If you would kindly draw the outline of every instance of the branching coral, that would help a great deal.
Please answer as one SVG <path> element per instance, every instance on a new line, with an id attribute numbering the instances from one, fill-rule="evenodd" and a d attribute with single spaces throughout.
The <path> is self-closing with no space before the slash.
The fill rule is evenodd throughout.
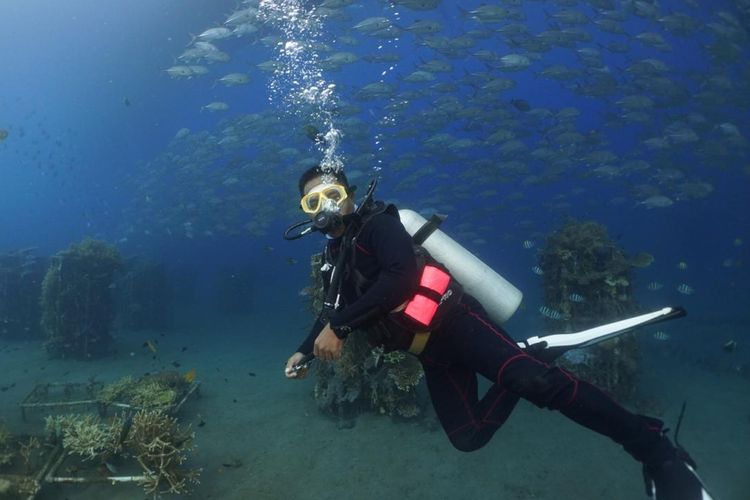
<path id="1" fill-rule="evenodd" d="M 109 423 L 103 422 L 99 417 L 89 414 L 82 415 L 68 415 L 50 416 L 46 418 L 46 430 L 48 434 L 57 439 L 62 438 L 63 446 L 69 453 L 79 455 L 85 460 L 91 460 L 104 457 L 120 450 L 120 440 L 123 430 L 124 420 L 119 416 L 113 417 Z"/>
<path id="2" fill-rule="evenodd" d="M 148 383 L 138 385 L 133 392 L 131 400 L 134 405 L 140 408 L 162 408 L 167 407 L 173 404 L 177 398 L 177 394 L 174 389 L 164 386 L 156 382 L 146 382 Z"/>
<path id="3" fill-rule="evenodd" d="M 189 484 L 198 484 L 199 470 L 185 470 L 181 466 L 187 459 L 187 454 L 192 448 L 192 442 L 194 435 L 189 429 L 185 429 L 178 426 L 176 419 L 160 411 L 152 411 L 142 410 L 133 417 L 132 425 L 125 443 L 143 469 L 147 479 L 143 483 L 145 491 L 150 494 L 169 493 L 186 493 L 189 489 Z"/>
<path id="4" fill-rule="evenodd" d="M 41 443 L 36 437 L 32 436 L 25 442 L 19 442 L 19 454 L 23 460 L 24 464 L 27 468 L 31 465 L 33 452 L 41 447 Z"/>
<path id="5" fill-rule="evenodd" d="M 188 493 L 191 484 L 197 484 L 200 470 L 186 469 L 183 466 L 192 448 L 193 433 L 189 429 L 180 427 L 176 419 L 158 410 L 141 410 L 126 421 L 118 415 L 108 422 L 104 422 L 94 415 L 66 415 L 50 416 L 46 418 L 46 431 L 55 440 L 62 439 L 63 447 L 69 453 L 81 456 L 84 460 L 99 459 L 104 460 L 112 454 L 134 457 L 143 470 L 144 479 L 142 484 L 146 493 L 155 495 L 166 493 Z"/>
<path id="6" fill-rule="evenodd" d="M 126 376 L 113 383 L 105 385 L 99 392 L 97 396 L 99 400 L 107 403 L 120 402 L 124 399 L 126 399 L 134 383 L 134 379 L 130 376 Z"/>
<path id="7" fill-rule="evenodd" d="M 11 444 L 11 437 L 10 433 L 6 430 L 4 426 L 0 425 L 0 468 L 10 465 L 12 462 L 15 454 L 12 449 Z"/>
<path id="8" fill-rule="evenodd" d="M 102 388 L 97 397 L 102 401 L 108 403 L 116 402 L 130 404 L 141 409 L 149 409 L 166 408 L 175 403 L 179 395 L 186 389 L 188 384 L 182 376 L 175 372 L 164 372 L 158 374 L 146 376 L 136 380 L 128 376 Z"/>
<path id="9" fill-rule="evenodd" d="M 38 481 L 31 477 L 23 475 L 17 475 L 7 475 L 0 479 L 0 498 L 7 499 L 24 498 L 22 499 L 36 498 L 36 494 L 40 491 L 41 487 Z"/>

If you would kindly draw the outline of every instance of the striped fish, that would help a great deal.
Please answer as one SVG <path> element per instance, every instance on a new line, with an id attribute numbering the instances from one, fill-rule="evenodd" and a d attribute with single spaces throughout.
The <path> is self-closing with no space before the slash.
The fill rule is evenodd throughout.
<path id="1" fill-rule="evenodd" d="M 658 341 L 666 341 L 670 339 L 670 335 L 660 330 L 656 332 L 655 332 L 653 336 L 654 339 Z"/>
<path id="2" fill-rule="evenodd" d="M 539 312 L 546 317 L 554 320 L 558 320 L 562 319 L 562 314 L 558 311 L 554 309 L 550 308 L 546 306 L 542 306 L 539 308 Z"/>
<path id="3" fill-rule="evenodd" d="M 581 303 L 585 301 L 585 298 L 581 295 L 577 293 L 570 293 L 568 297 L 570 301 L 577 303 Z"/>

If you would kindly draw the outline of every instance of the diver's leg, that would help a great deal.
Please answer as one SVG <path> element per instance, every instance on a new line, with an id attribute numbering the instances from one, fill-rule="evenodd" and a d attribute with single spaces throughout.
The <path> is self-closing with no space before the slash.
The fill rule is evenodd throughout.
<path id="1" fill-rule="evenodd" d="M 463 365 L 468 366 L 500 386 L 540 407 L 557 410 L 569 418 L 586 427 L 609 437 L 624 446 L 626 450 L 638 460 L 645 463 L 663 460 L 672 448 L 661 432 L 662 423 L 658 420 L 633 414 L 618 404 L 599 389 L 559 368 L 542 362 L 521 350 L 505 332 L 490 321 L 479 304 L 469 300 L 459 306 L 465 308 L 465 313 L 451 324 L 451 329 L 457 331 L 446 338 L 454 340 L 446 347 L 454 351 Z"/>
<path id="2" fill-rule="evenodd" d="M 481 399 L 478 399 L 477 378 L 474 372 L 459 365 L 452 364 L 449 356 L 441 355 L 434 349 L 430 349 L 430 356 L 420 356 L 425 373 L 425 377 L 433 405 L 443 428 L 454 447 L 462 451 L 474 451 L 485 445 L 508 417 L 520 398 L 498 384 L 494 384 Z"/>
<path id="3" fill-rule="evenodd" d="M 538 406 L 559 411 L 568 418 L 621 444 L 628 453 L 643 464 L 647 479 L 647 489 L 661 500 L 697 500 L 710 498 L 694 471 L 694 463 L 684 450 L 675 448 L 663 433 L 661 420 L 629 412 L 595 386 L 579 379 L 559 368 L 548 365 L 523 352 L 508 335 L 489 320 L 481 305 L 470 298 L 459 306 L 464 308 L 464 314 L 449 325 L 454 334 L 444 336 L 445 349 L 452 349 L 461 362 L 503 387 Z"/>

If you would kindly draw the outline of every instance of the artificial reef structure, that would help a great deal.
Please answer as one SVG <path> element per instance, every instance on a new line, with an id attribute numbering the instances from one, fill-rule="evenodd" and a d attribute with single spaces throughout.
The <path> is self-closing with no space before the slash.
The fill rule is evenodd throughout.
<path id="1" fill-rule="evenodd" d="M 0 421 L 0 498 L 10 500 L 26 500 L 35 498 L 41 488 L 40 479 L 38 472 L 45 462 L 49 451 L 43 445 L 43 441 L 35 436 L 22 435 L 12 435 Z"/>
<path id="2" fill-rule="evenodd" d="M 28 248 L 0 254 L 0 338 L 13 339 L 20 339 L 39 338 L 43 335 L 39 321 L 40 313 L 40 307 L 41 285 L 49 263 L 47 258 L 34 255 L 34 248 Z"/>
<path id="3" fill-rule="evenodd" d="M 539 267 L 542 271 L 545 321 L 546 333 L 565 333 L 578 331 L 624 318 L 637 312 L 637 306 L 633 297 L 632 272 L 633 261 L 626 254 L 608 235 L 605 226 L 594 222 L 582 222 L 571 220 L 549 236 L 538 254 Z M 593 346 L 569 351 L 559 359 L 558 363 L 578 376 L 595 384 L 621 399 L 632 400 L 636 397 L 638 358 L 638 346 L 634 333 L 627 333 Z"/>
<path id="4" fill-rule="evenodd" d="M 67 249 L 57 253 L 53 258 L 42 283 L 41 304 L 41 326 L 47 337 L 45 348 L 52 356 L 63 357 L 87 358 L 101 356 L 109 351 L 112 339 L 110 331 L 115 312 L 113 294 L 115 273 L 121 268 L 121 256 L 116 248 L 103 242 L 85 238 L 81 243 L 73 244 Z"/>
<path id="5" fill-rule="evenodd" d="M 45 428 L 50 443 L 61 443 L 66 453 L 77 456 L 84 461 L 94 461 L 105 464 L 114 457 L 122 457 L 136 460 L 143 474 L 122 479 L 138 480 L 147 494 L 156 496 L 167 493 L 188 494 L 193 484 L 197 484 L 200 470 L 184 467 L 193 446 L 194 433 L 189 428 L 179 425 L 176 419 L 159 410 L 142 410 L 130 416 L 116 415 L 107 420 L 91 414 L 73 414 L 48 416 Z"/>
<path id="6" fill-rule="evenodd" d="M 341 357 L 335 362 L 318 362 L 314 394 L 319 408 L 325 413 L 338 418 L 343 422 L 348 422 L 362 412 L 368 412 L 396 417 L 411 419 L 423 414 L 426 398 L 421 397 L 418 388 L 423 377 L 423 371 L 417 358 L 401 351 L 385 352 L 381 346 L 372 346 L 368 341 L 366 331 L 356 330 L 349 334 L 343 346 Z M 312 256 L 311 267 L 310 305 L 315 315 L 322 309 L 324 298 L 322 274 L 320 270 L 322 263 L 322 254 Z"/>

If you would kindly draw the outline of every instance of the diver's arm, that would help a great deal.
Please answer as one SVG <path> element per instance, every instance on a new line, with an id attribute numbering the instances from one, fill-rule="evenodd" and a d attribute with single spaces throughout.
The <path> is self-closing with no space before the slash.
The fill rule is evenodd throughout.
<path id="1" fill-rule="evenodd" d="M 367 224 L 360 235 L 358 244 L 374 255 L 380 267 L 380 272 L 375 282 L 360 298 L 339 310 L 328 312 L 328 318 L 335 333 L 341 338 L 345 337 L 349 331 L 384 318 L 387 314 L 410 298 L 416 289 L 418 278 L 418 270 L 411 237 L 397 218 L 387 214 L 373 217 Z"/>
<path id="2" fill-rule="evenodd" d="M 316 339 L 327 323 L 324 314 L 319 314 L 308 335 L 301 345 L 297 348 L 296 352 L 299 352 L 303 354 L 308 354 L 313 352 L 314 344 Z"/>
<path id="3" fill-rule="evenodd" d="M 323 329 L 327 322 L 326 316 L 321 311 L 319 314 L 308 335 L 296 351 L 306 355 L 313 352 L 314 341 Z M 323 296 L 325 297 L 328 293 L 331 276 L 331 271 L 324 266 L 325 271 L 321 270 L 321 280 L 323 284 Z M 326 250 L 323 251 L 323 260 L 325 261 Z"/>

